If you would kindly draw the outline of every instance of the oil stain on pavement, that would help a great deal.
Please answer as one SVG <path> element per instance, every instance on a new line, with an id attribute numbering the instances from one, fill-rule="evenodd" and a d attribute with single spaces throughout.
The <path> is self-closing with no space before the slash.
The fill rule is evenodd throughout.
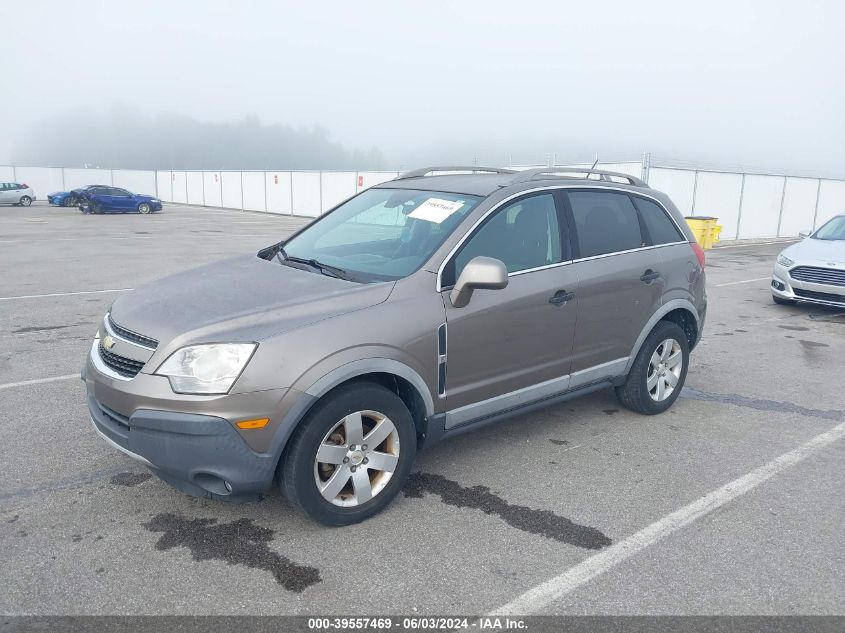
<path id="1" fill-rule="evenodd" d="M 270 572 L 278 583 L 289 591 L 300 593 L 310 586 L 321 581 L 319 570 L 313 567 L 297 564 L 271 550 L 268 545 L 273 539 L 274 531 L 254 524 L 251 519 L 242 518 L 226 524 L 218 524 L 216 519 L 202 518 L 194 519 L 171 513 L 163 513 L 155 516 L 142 526 L 150 531 L 163 533 L 155 546 L 157 550 L 164 551 L 179 547 L 189 548 L 194 561 L 219 560 L 231 565 L 241 565 Z"/>
<path id="2" fill-rule="evenodd" d="M 410 498 L 422 498 L 426 493 L 438 495 L 444 503 L 457 507 L 481 510 L 486 514 L 498 516 L 508 524 L 520 530 L 586 549 L 599 549 L 611 544 L 612 540 L 596 528 L 577 524 L 566 518 L 547 510 L 538 510 L 518 505 L 513 505 L 493 493 L 485 486 L 465 487 L 438 474 L 422 473 L 418 472 L 410 475 L 404 489 L 404 496 Z"/>
<path id="3" fill-rule="evenodd" d="M 836 421 L 843 419 L 845 412 L 833 409 L 826 410 L 809 408 L 794 404 L 795 403 L 752 398 L 735 394 L 721 394 L 704 392 L 694 388 L 685 386 L 679 397 L 702 401 L 717 402 L 764 411 L 798 414 L 804 416 Z"/>

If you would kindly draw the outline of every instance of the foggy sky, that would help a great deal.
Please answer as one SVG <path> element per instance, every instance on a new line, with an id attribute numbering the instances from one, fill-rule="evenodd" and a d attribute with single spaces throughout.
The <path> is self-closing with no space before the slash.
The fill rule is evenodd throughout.
<path id="1" fill-rule="evenodd" d="M 0 163 L 9 163 L 36 125 L 76 110 L 103 114 L 126 105 L 145 115 L 186 115 L 204 122 L 231 122 L 255 115 L 263 123 L 326 130 L 329 138 L 351 150 L 379 149 L 388 168 L 398 168 L 433 162 L 536 163 L 555 153 L 560 160 L 636 158 L 647 150 L 656 157 L 705 164 L 845 176 L 845 11 L 841 2 L 513 2 L 342 2 L 75 1 L 3 0 L 3 27 L 0 36 Z"/>

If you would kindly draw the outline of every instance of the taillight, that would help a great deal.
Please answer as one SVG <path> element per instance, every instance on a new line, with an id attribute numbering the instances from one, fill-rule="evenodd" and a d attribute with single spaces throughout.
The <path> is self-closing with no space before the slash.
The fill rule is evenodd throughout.
<path id="1" fill-rule="evenodd" d="M 22 188 L 27 189 L 29 188 L 27 184 L 25 184 L 25 183 L 21 185 Z"/>
<path id="2" fill-rule="evenodd" d="M 705 266 L 705 254 L 703 248 L 695 241 L 691 241 L 690 244 L 695 253 L 700 264 L 703 269 Z"/>

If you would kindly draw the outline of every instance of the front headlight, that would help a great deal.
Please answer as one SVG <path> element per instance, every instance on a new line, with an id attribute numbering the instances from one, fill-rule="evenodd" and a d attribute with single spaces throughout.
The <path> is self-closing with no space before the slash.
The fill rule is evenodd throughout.
<path id="1" fill-rule="evenodd" d="M 239 376 L 251 357 L 256 347 L 255 343 L 238 343 L 236 344 L 206 344 L 185 347 L 173 353 L 159 368 L 155 373 L 163 376 L 167 376 L 174 392 L 188 394 L 226 394 Z"/>
<path id="2" fill-rule="evenodd" d="M 793 265 L 795 262 L 782 254 L 777 256 L 777 263 L 787 268 Z"/>

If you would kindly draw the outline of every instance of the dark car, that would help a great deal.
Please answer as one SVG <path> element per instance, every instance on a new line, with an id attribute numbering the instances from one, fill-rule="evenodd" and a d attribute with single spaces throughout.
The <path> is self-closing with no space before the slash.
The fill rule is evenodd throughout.
<path id="1" fill-rule="evenodd" d="M 160 212 L 163 208 L 160 200 L 152 196 L 132 193 L 127 190 L 114 187 L 100 186 L 95 186 L 80 190 L 75 190 L 71 193 L 78 196 L 80 210 L 84 213 L 137 213 L 148 214 L 152 212 Z"/>
<path id="2" fill-rule="evenodd" d="M 108 189 L 110 186 L 102 185 L 88 185 L 88 186 L 68 191 L 50 193 L 47 197 L 48 203 L 55 206 L 70 207 L 79 206 L 81 199 L 82 193 L 94 189 Z"/>

